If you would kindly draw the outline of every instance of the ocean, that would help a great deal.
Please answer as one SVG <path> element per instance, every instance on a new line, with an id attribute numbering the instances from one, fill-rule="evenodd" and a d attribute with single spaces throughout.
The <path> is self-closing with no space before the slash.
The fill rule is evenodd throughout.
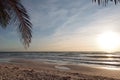
<path id="1" fill-rule="evenodd" d="M 72 64 L 81 65 L 94 66 L 104 68 L 113 69 L 111 68 L 116 69 L 120 69 L 120 52 L 111 53 L 101 52 L 0 52 L 0 62 L 9 62 L 13 59 L 15 58 L 22 59 L 30 59 L 36 61 L 42 61 L 54 63 L 63 64 Z"/>

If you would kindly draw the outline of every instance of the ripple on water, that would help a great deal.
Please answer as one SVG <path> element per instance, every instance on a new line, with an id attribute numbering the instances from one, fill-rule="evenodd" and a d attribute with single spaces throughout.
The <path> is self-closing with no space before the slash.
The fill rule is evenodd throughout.
<path id="1" fill-rule="evenodd" d="M 70 70 L 70 68 L 63 66 L 55 66 L 56 69 L 65 70 Z"/>

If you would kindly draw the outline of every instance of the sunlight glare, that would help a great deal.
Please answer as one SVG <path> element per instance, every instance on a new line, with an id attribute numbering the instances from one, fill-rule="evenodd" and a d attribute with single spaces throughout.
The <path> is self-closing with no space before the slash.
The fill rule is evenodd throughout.
<path id="1" fill-rule="evenodd" d="M 99 35 L 97 39 L 99 46 L 104 49 L 111 50 L 112 50 L 118 47 L 120 43 L 119 42 L 120 39 L 117 33 L 110 31 L 108 32 L 106 32 Z"/>

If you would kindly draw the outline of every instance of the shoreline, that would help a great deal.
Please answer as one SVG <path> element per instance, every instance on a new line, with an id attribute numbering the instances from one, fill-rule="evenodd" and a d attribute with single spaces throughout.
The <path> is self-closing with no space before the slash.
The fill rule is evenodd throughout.
<path id="1" fill-rule="evenodd" d="M 99 80 L 97 79 L 102 80 L 120 80 L 120 70 L 109 70 L 98 68 L 91 67 L 87 66 L 79 65 L 72 65 L 70 64 L 64 65 L 54 64 L 56 63 L 41 62 L 37 61 L 37 62 L 30 60 L 13 59 L 10 63 L 0 63 L 0 74 L 4 73 L 5 74 L 7 75 L 8 73 L 9 76 L 4 79 L 7 80 L 12 80 L 10 79 L 5 79 L 8 78 L 9 78 L 14 75 L 16 76 L 15 78 L 17 78 L 17 76 L 15 75 L 19 75 L 18 74 L 23 76 L 22 78 L 26 80 L 29 79 L 29 80 L 33 80 L 28 74 L 28 73 L 36 79 L 34 80 L 39 80 L 43 78 L 44 76 L 45 80 L 49 80 L 49 78 L 53 80 L 80 80 L 78 79 L 85 80 L 83 79 L 88 80 Z M 16 70 L 15 72 L 13 71 L 12 74 L 13 72 L 12 76 L 10 70 Z M 37 75 L 39 75 L 39 77 L 35 77 L 35 73 Z M 29 72 L 24 72 L 24 70 L 27 71 Z M 3 76 L 4 78 L 4 75 L 0 75 Z M 42 76 L 42 77 L 40 76 L 41 74 Z M 58 67 L 55 67 L 56 66 Z M 28 78 L 25 78 L 26 77 Z"/>

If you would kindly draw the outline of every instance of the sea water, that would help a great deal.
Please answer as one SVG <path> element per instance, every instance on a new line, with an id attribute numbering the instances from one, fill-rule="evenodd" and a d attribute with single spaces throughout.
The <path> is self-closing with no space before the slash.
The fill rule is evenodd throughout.
<path id="1" fill-rule="evenodd" d="M 10 62 L 10 60 L 15 58 L 24 59 L 29 59 L 37 61 L 42 61 L 54 63 L 63 64 L 71 64 L 82 65 L 97 66 L 110 69 L 114 68 L 116 69 L 120 69 L 120 52 L 111 53 L 101 52 L 0 52 L 0 62 Z"/>

